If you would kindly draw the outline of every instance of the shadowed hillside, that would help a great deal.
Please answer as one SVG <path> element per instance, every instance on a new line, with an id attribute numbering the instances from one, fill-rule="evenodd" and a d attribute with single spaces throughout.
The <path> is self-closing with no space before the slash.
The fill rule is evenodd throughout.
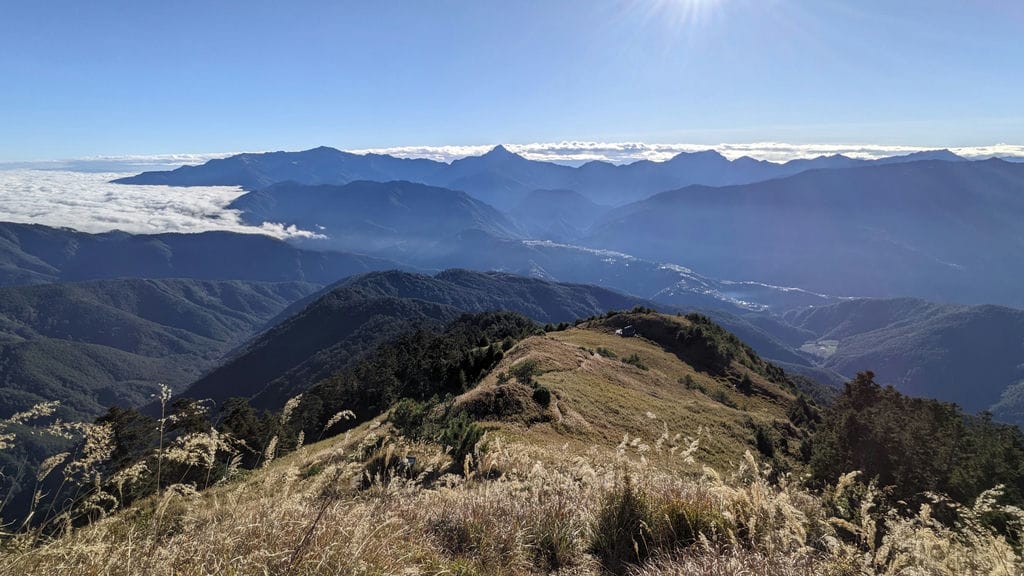
<path id="1" fill-rule="evenodd" d="M 215 232 L 176 234 L 133 235 L 121 232 L 91 234 L 37 225 L 0 223 L 0 285 L 13 285 L 126 277 L 143 278 L 191 278 L 205 280 L 238 280 L 272 282 L 297 281 L 326 284 L 354 274 L 403 267 L 393 262 L 354 254 L 300 250 L 283 241 L 262 235 Z"/>
<path id="2" fill-rule="evenodd" d="M 1024 311 L 996 306 L 968 306 L 931 303 L 914 299 L 858 300 L 786 314 L 786 321 L 811 333 L 803 348 L 817 356 L 821 365 L 848 376 L 864 370 L 872 370 L 880 382 L 893 385 L 905 394 L 955 402 L 970 411 L 995 410 L 997 417 L 1023 425 L 1018 402 L 1010 389 L 1024 378 Z"/>
<path id="3" fill-rule="evenodd" d="M 450 270 L 431 276 L 392 271 L 358 276 L 344 281 L 252 342 L 238 356 L 196 382 L 183 394 L 195 398 L 209 398 L 219 401 L 236 396 L 248 398 L 260 408 L 279 408 L 287 399 L 348 365 L 381 343 L 414 326 L 436 329 L 465 312 L 504 310 L 518 312 L 539 322 L 565 322 L 617 308 L 631 307 L 643 301 L 597 287 L 556 283 L 504 274 Z"/>

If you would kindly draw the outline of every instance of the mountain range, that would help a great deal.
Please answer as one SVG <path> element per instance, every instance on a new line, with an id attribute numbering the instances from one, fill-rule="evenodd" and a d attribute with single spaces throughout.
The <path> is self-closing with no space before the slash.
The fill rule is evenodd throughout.
<path id="1" fill-rule="evenodd" d="M 149 172 L 116 180 L 120 183 L 175 186 L 232 185 L 252 191 L 285 181 L 316 185 L 324 184 L 339 185 L 361 180 L 382 181 L 409 181 L 460 190 L 501 209 L 513 209 L 531 192 L 540 189 L 570 189 L 582 194 L 597 204 L 613 206 L 640 200 L 655 193 L 695 184 L 718 186 L 748 183 L 787 176 L 811 169 L 862 166 L 930 159 L 954 161 L 964 160 L 947 150 L 923 152 L 877 160 L 863 160 L 837 155 L 795 160 L 781 164 L 744 157 L 731 161 L 713 150 L 691 153 L 683 152 L 664 162 L 642 161 L 621 165 L 595 161 L 576 167 L 527 159 L 499 145 L 481 156 L 463 158 L 447 163 L 423 159 L 407 159 L 377 154 L 354 154 L 326 147 L 297 152 L 247 153 L 210 161 L 198 166 L 185 166 L 171 171 Z"/>
<path id="2" fill-rule="evenodd" d="M 372 273 L 347 279 L 290 308 L 295 313 L 249 344 L 232 359 L 194 384 L 184 395 L 221 400 L 234 396 L 246 397 L 259 408 L 275 408 L 312 385 L 351 364 L 379 344 L 414 327 L 435 329 L 464 313 L 501 310 L 516 311 L 540 322 L 558 323 L 636 306 L 653 307 L 674 314 L 684 309 L 590 286 L 557 283 L 501 273 L 449 270 L 433 276 L 394 271 Z M 702 310 L 764 357 L 794 373 L 808 376 L 820 383 L 836 386 L 864 370 L 873 370 L 879 382 L 891 384 L 904 393 L 958 403 L 971 411 L 994 410 L 1000 419 L 1023 424 L 1014 414 L 1022 406 L 1002 395 L 1024 378 L 1024 311 L 1002 307 L 935 304 L 915 299 L 856 299 L 829 305 L 798 309 L 781 316 L 763 312 L 736 313 L 718 309 Z M 985 385 L 964 387 L 964 381 L 979 381 Z M 811 384 L 806 392 L 823 394 Z"/>

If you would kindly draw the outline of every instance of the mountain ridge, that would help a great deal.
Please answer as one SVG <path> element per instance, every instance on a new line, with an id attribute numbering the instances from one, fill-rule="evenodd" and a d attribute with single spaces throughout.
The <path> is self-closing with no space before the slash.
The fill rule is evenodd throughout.
<path id="1" fill-rule="evenodd" d="M 720 185 L 740 184 L 787 176 L 815 167 L 855 166 L 906 161 L 922 157 L 941 157 L 948 160 L 965 161 L 946 150 L 874 160 L 862 160 L 836 156 L 796 160 L 781 164 L 766 161 L 728 160 L 715 151 L 681 152 L 663 163 L 645 160 L 619 165 L 603 162 L 589 162 L 578 167 L 527 159 L 499 145 L 483 155 L 461 158 L 448 163 L 422 159 L 407 159 L 378 154 L 358 155 L 326 147 L 294 152 L 247 153 L 163 172 L 147 172 L 113 181 L 126 184 L 193 185 L 236 185 L 251 191 L 279 182 L 290 180 L 306 184 L 343 184 L 356 180 L 392 181 L 403 180 L 462 190 L 501 209 L 513 208 L 530 190 L 571 188 L 599 204 L 622 205 L 661 191 L 693 184 Z"/>
<path id="2" fill-rule="evenodd" d="M 327 284 L 352 274 L 381 269 L 409 268 L 401 264 L 375 257 L 348 253 L 304 250 L 281 240 L 258 234 L 242 234 L 219 231 L 190 234 L 172 233 L 134 235 L 118 231 L 95 234 L 31 224 L 0 222 L 0 285 L 36 284 L 59 281 L 77 281 L 123 277 L 148 278 L 186 278 L 213 280 L 280 281 L 296 280 Z"/>

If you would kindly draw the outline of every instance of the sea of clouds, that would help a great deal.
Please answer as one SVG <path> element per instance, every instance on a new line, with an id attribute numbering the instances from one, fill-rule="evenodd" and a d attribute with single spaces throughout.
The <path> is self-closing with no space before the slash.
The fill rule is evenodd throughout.
<path id="1" fill-rule="evenodd" d="M 68 227 L 87 232 L 118 230 L 134 233 L 193 232 L 216 230 L 265 234 L 280 238 L 317 236 L 314 232 L 268 223 L 258 226 L 244 225 L 238 212 L 226 207 L 244 191 L 237 187 L 190 187 L 186 188 L 111 184 L 109 180 L 147 170 L 166 170 L 228 156 L 233 153 L 118 156 L 108 156 L 38 162 L 0 163 L 0 220 Z M 867 159 L 905 154 L 932 149 L 927 147 L 878 145 L 798 144 L 771 142 L 709 145 L 703 144 L 659 144 L 636 142 L 594 142 L 567 141 L 554 143 L 506 144 L 506 148 L 527 158 L 576 165 L 595 159 L 619 164 L 641 160 L 664 161 L 679 153 L 714 149 L 730 159 L 746 156 L 776 162 L 835 154 Z M 408 146 L 368 149 L 349 149 L 350 152 L 390 154 L 401 157 L 422 157 L 447 162 L 467 156 L 483 154 L 492 148 L 493 144 L 466 146 Z M 990 146 L 949 148 L 955 153 L 970 159 L 998 157 L 1020 160 L 1024 157 L 1024 145 L 997 144 Z"/>
<path id="2" fill-rule="evenodd" d="M 57 227 L 67 227 L 86 232 L 102 232 L 118 230 L 134 233 L 181 232 L 187 233 L 217 230 L 264 234 L 280 238 L 300 236 L 309 238 L 313 233 L 270 223 L 257 227 L 241 223 L 239 212 L 227 208 L 228 204 L 244 192 L 240 187 L 190 187 L 184 188 L 112 184 L 109 180 L 133 174 L 121 172 L 77 172 L 65 170 L 18 169 L 0 170 L 0 221 L 40 224 Z"/>

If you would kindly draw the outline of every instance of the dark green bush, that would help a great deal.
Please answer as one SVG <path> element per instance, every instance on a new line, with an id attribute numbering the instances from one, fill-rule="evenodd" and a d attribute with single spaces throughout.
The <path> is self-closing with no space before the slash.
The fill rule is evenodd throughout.
<path id="1" fill-rule="evenodd" d="M 390 415 L 389 420 L 400 433 L 411 438 L 419 438 L 422 433 L 426 417 L 429 411 L 429 406 L 424 403 L 418 402 L 412 399 L 407 398 L 398 401 L 394 406 Z"/>
<path id="2" fill-rule="evenodd" d="M 532 396 L 533 400 L 537 402 L 540 405 L 546 408 L 550 405 L 551 399 L 551 393 L 549 389 L 543 386 L 539 386 L 534 389 Z"/>
<path id="3" fill-rule="evenodd" d="M 808 399 L 805 395 L 800 394 L 787 410 L 787 415 L 790 421 L 796 426 L 813 428 L 817 423 L 821 421 L 821 415 L 818 409 Z"/>
<path id="4" fill-rule="evenodd" d="M 624 574 L 634 565 L 641 564 L 654 554 L 669 553 L 694 544 L 703 536 L 712 543 L 723 541 L 734 529 L 734 524 L 716 508 L 712 499 L 700 496 L 680 498 L 670 496 L 652 497 L 636 486 L 627 477 L 603 501 L 596 520 L 591 542 L 591 550 L 601 561 L 604 568 L 614 574 Z"/>
<path id="5" fill-rule="evenodd" d="M 737 382 L 736 389 L 746 396 L 752 394 L 754 385 L 752 380 L 748 374 L 743 374 L 742 378 Z"/>
<path id="6" fill-rule="evenodd" d="M 763 426 L 759 425 L 755 427 L 755 444 L 758 451 L 763 455 L 770 458 L 774 456 L 775 452 L 775 441 L 774 436 L 769 429 Z"/>
<path id="7" fill-rule="evenodd" d="M 450 449 L 450 454 L 453 460 L 453 467 L 456 472 L 462 472 L 467 457 L 473 453 L 477 444 L 482 438 L 484 434 L 484 429 L 471 419 L 466 413 L 462 412 L 455 416 L 449 418 L 437 437 L 438 443 Z"/>
<path id="8" fill-rule="evenodd" d="M 572 566 L 577 563 L 581 552 L 578 545 L 580 526 L 577 521 L 579 503 L 572 499 L 555 497 L 551 499 L 546 507 L 546 513 L 535 516 L 529 531 L 530 544 L 534 551 L 536 563 L 547 573 L 557 572 L 562 569 Z"/>
<path id="9" fill-rule="evenodd" d="M 403 399 L 396 403 L 389 417 L 390 421 L 400 433 L 412 439 L 434 441 L 450 450 L 453 469 L 457 473 L 462 471 L 467 456 L 473 453 L 475 447 L 486 431 L 465 412 L 454 413 L 452 400 L 442 403 L 435 399 L 428 402 L 419 402 L 409 399 Z"/>
<path id="10" fill-rule="evenodd" d="M 323 464 L 319 463 L 314 463 L 304 470 L 302 471 L 301 476 L 304 480 L 315 476 L 323 472 L 324 468 Z"/>

